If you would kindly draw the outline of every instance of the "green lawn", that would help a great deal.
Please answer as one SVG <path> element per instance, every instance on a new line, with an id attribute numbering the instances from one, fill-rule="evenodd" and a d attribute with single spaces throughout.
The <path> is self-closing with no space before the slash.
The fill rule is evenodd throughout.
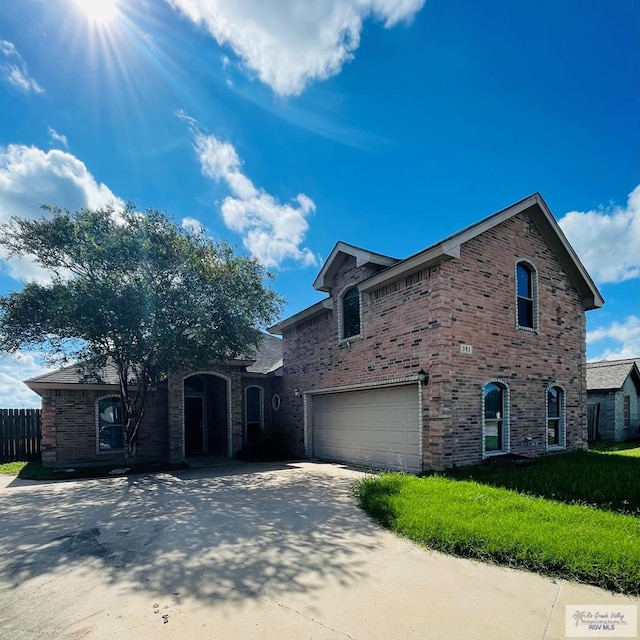
<path id="1" fill-rule="evenodd" d="M 621 443 L 603 443 L 594 445 L 590 451 L 546 456 L 529 467 L 497 468 L 484 465 L 456 469 L 445 472 L 448 477 L 464 480 L 470 480 L 558 501 L 591 505 L 619 512 L 632 512 L 640 515 L 640 441 Z"/>
<path id="2" fill-rule="evenodd" d="M 121 465 L 104 465 L 92 467 L 62 468 L 44 468 L 40 462 L 12 462 L 0 464 L 0 475 L 16 475 L 22 479 L 50 481 L 54 480 L 77 479 L 87 478 L 108 477 L 113 469 L 125 467 Z M 188 464 L 160 464 L 141 464 L 130 470 L 128 474 L 148 473 L 178 470 L 188 468 Z"/>
<path id="3" fill-rule="evenodd" d="M 0 464 L 0 475 L 18 475 L 21 471 L 28 463 L 26 462 L 9 462 L 7 463 Z"/>
<path id="4" fill-rule="evenodd" d="M 425 546 L 464 557 L 470 557 L 574 580 L 633 595 L 640 595 L 640 455 L 640 444 L 623 447 L 598 447 L 597 451 L 578 454 L 564 454 L 546 457 L 533 466 L 512 469 L 481 467 L 455 470 L 449 474 L 418 477 L 395 473 L 368 477 L 356 484 L 356 494 L 362 508 L 381 524 Z"/>

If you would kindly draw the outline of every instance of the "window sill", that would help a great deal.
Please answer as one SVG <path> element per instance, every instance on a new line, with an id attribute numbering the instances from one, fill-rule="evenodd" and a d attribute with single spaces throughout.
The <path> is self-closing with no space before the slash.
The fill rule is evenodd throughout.
<path id="1" fill-rule="evenodd" d="M 507 450 L 493 450 L 491 451 L 486 451 L 483 453 L 483 457 L 486 458 L 502 455 L 508 454 L 510 452 Z"/>
<path id="2" fill-rule="evenodd" d="M 110 450 L 99 450 L 97 451 L 97 455 L 104 455 L 119 454 L 123 454 L 125 451 L 125 449 L 112 449 Z"/>
<path id="3" fill-rule="evenodd" d="M 516 330 L 538 335 L 539 331 L 539 329 L 535 327 L 528 327 L 524 326 L 516 325 Z"/>
<path id="4" fill-rule="evenodd" d="M 566 445 L 547 445 L 546 451 L 551 452 L 558 452 L 565 451 L 566 449 Z"/>

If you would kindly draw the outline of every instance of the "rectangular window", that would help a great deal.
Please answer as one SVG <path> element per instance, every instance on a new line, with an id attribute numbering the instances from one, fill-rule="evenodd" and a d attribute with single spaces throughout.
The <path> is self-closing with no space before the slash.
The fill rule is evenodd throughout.
<path id="1" fill-rule="evenodd" d="M 623 416 L 624 428 L 630 428 L 630 396 L 626 394 L 623 398 Z"/>
<path id="2" fill-rule="evenodd" d="M 517 312 L 516 323 L 517 327 L 536 330 L 536 287 L 535 272 L 532 266 L 524 262 L 519 262 L 516 267 L 516 294 Z"/>
<path id="3" fill-rule="evenodd" d="M 124 444 L 122 414 L 120 398 L 101 398 L 98 403 L 98 448 L 100 452 L 120 451 L 124 449 Z"/>

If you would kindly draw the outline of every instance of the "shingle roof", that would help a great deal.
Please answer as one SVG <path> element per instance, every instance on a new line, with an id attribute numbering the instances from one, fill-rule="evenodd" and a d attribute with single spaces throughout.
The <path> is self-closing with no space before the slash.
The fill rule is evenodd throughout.
<path id="1" fill-rule="evenodd" d="M 92 371 L 89 367 L 81 363 L 77 363 L 58 370 L 50 372 L 25 380 L 25 383 L 68 384 L 92 384 L 119 385 L 117 370 L 115 366 L 109 363 L 96 371 Z"/>
<path id="2" fill-rule="evenodd" d="M 263 334 L 263 339 L 261 344 L 251 357 L 251 360 L 255 358 L 255 362 L 251 365 L 247 366 L 247 372 L 265 374 L 273 372 L 282 366 L 283 362 L 282 343 L 282 339 L 269 334 Z"/>
<path id="3" fill-rule="evenodd" d="M 119 385 L 116 367 L 112 364 L 108 364 L 95 372 L 85 365 L 76 363 L 72 365 L 25 380 L 28 386 L 32 383 L 36 384 L 61 385 L 73 384 L 96 385 Z M 265 374 L 272 373 L 282 366 L 282 339 L 268 334 L 263 334 L 263 340 L 259 348 L 242 357 L 241 361 L 256 360 L 246 368 L 249 373 Z"/>
<path id="4" fill-rule="evenodd" d="M 629 375 L 635 370 L 637 378 L 638 370 L 636 367 L 640 367 L 640 358 L 636 359 L 631 359 L 593 362 L 587 364 L 587 391 L 606 390 L 617 390 L 621 388 Z"/>

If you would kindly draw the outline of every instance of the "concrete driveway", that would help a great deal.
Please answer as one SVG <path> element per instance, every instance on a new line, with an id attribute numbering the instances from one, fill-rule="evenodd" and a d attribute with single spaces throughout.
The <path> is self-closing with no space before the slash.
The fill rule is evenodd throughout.
<path id="1" fill-rule="evenodd" d="M 447 639 L 539 639 L 565 638 L 565 604 L 638 604 L 633 600 L 591 588 L 429 552 L 378 528 L 356 507 L 350 489 L 358 473 L 336 465 L 302 462 L 282 465 L 244 464 L 225 468 L 192 470 L 175 474 L 38 484 L 0 477 L 0 637 L 4 640 L 91 638 L 210 640 L 249 639 Z"/>

